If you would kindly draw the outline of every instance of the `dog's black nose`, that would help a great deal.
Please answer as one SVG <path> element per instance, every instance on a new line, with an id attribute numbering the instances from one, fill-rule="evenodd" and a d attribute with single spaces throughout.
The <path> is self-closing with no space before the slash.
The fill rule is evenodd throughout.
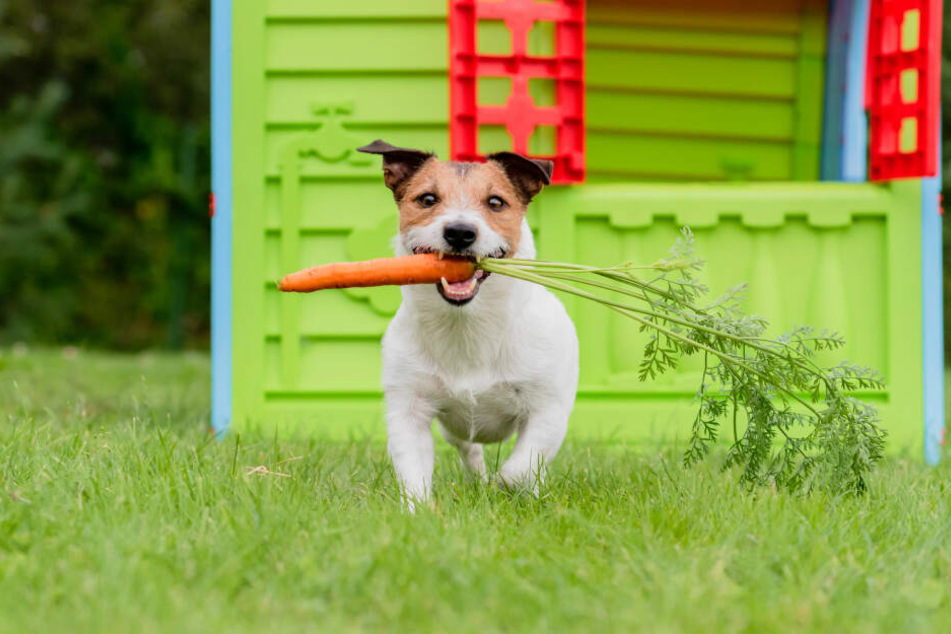
<path id="1" fill-rule="evenodd" d="M 474 243 L 477 237 L 477 229 L 475 225 L 469 223 L 459 222 L 447 225 L 444 229 L 444 238 L 453 250 L 458 251 L 463 251 Z"/>

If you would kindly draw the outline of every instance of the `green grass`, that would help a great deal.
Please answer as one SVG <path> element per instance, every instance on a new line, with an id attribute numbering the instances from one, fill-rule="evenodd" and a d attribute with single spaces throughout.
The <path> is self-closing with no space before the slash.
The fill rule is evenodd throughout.
<path id="1" fill-rule="evenodd" d="M 326 444 L 316 439 L 245 435 L 216 442 L 203 430 L 208 414 L 208 365 L 205 356 L 111 356 L 81 352 L 74 360 L 49 351 L 17 356 L 5 349 L 0 366 L 0 632 L 140 632 L 505 632 L 951 632 L 951 469 L 892 459 L 875 473 L 867 497 L 795 497 L 766 490 L 747 493 L 713 467 L 683 471 L 676 449 L 650 452 L 567 443 L 539 500 L 513 496 L 464 481 L 453 455 L 442 448 L 437 461 L 437 507 L 409 517 L 395 502 L 395 484 L 381 443 Z M 248 473 L 255 466 L 290 476 Z"/>

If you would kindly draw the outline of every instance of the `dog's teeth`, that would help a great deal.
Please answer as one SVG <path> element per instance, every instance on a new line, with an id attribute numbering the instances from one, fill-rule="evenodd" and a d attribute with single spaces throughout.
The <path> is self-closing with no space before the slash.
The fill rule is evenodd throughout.
<path id="1" fill-rule="evenodd" d="M 444 290 L 445 291 L 450 292 L 450 287 L 448 282 L 445 277 L 441 277 L 441 284 Z"/>
<path id="2" fill-rule="evenodd" d="M 441 260 L 444 258 L 444 252 L 440 251 L 438 253 L 438 259 Z M 445 278 L 442 279 L 445 280 Z"/>

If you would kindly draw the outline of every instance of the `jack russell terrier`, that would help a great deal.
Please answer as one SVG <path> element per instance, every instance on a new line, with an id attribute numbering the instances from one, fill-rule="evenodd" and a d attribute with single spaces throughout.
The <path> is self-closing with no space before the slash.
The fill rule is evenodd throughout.
<path id="1" fill-rule="evenodd" d="M 518 433 L 514 449 L 498 473 L 503 486 L 528 489 L 536 493 L 546 465 L 554 458 L 565 437 L 578 383 L 578 342 L 574 326 L 560 301 L 542 286 L 480 271 L 464 282 L 402 287 L 403 302 L 383 337 L 382 354 L 388 445 L 404 501 L 409 505 L 430 500 L 434 465 L 433 418 L 438 420 L 443 437 L 458 450 L 465 469 L 486 480 L 482 443 L 499 443 Z M 532 234 L 525 218 L 529 202 L 549 182 L 553 163 L 504 152 L 489 155 L 485 163 L 439 161 L 434 154 L 412 149 L 399 148 L 378 140 L 358 151 L 382 155 L 385 185 L 392 191 L 399 210 L 399 233 L 394 242 L 397 255 L 437 252 L 474 258 L 534 258 L 536 253 Z"/>

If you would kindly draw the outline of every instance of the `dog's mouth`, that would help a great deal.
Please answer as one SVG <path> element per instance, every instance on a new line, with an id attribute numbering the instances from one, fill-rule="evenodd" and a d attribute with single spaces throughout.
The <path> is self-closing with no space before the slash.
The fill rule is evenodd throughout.
<path id="1" fill-rule="evenodd" d="M 464 305 L 471 301 L 477 294 L 481 285 L 491 274 L 478 268 L 472 277 L 464 281 L 451 283 L 444 278 L 436 286 L 437 291 L 446 302 L 456 306 Z M 474 262 L 480 259 L 475 254 L 467 252 L 462 253 L 450 252 L 441 252 L 437 250 L 424 247 L 418 247 L 413 249 L 414 254 L 429 253 L 441 253 L 446 256 L 466 258 Z M 505 249 L 500 249 L 495 252 L 482 257 L 500 258 L 505 257 L 506 253 Z"/>

